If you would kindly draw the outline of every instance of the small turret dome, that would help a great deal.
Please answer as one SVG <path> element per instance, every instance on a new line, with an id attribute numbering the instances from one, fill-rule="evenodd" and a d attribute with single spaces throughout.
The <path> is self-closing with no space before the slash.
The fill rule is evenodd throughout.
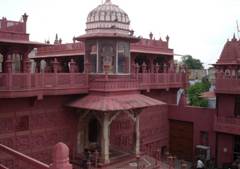
<path id="1" fill-rule="evenodd" d="M 120 8 L 116 5 L 111 2 L 111 0 L 106 0 L 105 2 L 94 9 L 88 14 L 86 26 L 86 33 L 110 33 L 108 32 L 114 33 L 118 33 L 129 34 L 130 30 L 129 29 L 130 21 L 128 16 L 127 13 Z"/>

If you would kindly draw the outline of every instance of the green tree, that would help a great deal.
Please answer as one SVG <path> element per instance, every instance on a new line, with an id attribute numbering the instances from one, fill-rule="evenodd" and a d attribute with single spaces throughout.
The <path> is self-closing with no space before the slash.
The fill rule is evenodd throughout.
<path id="1" fill-rule="evenodd" d="M 196 83 L 188 88 L 188 96 L 190 103 L 190 105 L 194 106 L 207 107 L 208 105 L 208 101 L 200 97 L 200 94 L 209 90 L 210 86 L 210 84 L 208 80 L 204 79 L 203 82 L 200 82 Z"/>
<path id="2" fill-rule="evenodd" d="M 187 66 L 188 69 L 203 69 L 204 67 L 203 68 L 203 63 L 198 59 L 193 58 L 191 55 L 184 55 L 186 56 L 182 56 L 182 63 Z"/>

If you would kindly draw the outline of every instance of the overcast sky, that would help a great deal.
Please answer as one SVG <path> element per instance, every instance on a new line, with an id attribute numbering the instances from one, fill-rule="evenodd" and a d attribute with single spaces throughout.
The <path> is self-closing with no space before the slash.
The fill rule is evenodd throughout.
<path id="1" fill-rule="evenodd" d="M 161 36 L 163 40 L 168 34 L 170 37 L 170 47 L 174 49 L 175 53 L 180 54 L 189 54 L 196 58 L 200 59 L 205 65 L 211 64 L 216 62 L 227 39 L 232 38 L 233 34 L 237 32 L 236 20 L 240 20 L 240 0 L 111 0 L 128 13 L 131 21 L 131 28 L 134 29 L 136 36 L 148 37 L 149 33 L 152 32 L 157 40 Z M 73 36 L 77 36 L 85 33 L 85 24 L 88 13 L 98 5 L 102 3 L 102 0 L 0 0 L 0 15 L 6 17 L 11 20 L 19 20 L 21 15 L 25 12 L 29 15 L 28 26 L 28 31 L 31 40 L 43 42 L 45 40 L 49 40 L 53 42 L 56 32 L 64 42 L 72 42 Z"/>

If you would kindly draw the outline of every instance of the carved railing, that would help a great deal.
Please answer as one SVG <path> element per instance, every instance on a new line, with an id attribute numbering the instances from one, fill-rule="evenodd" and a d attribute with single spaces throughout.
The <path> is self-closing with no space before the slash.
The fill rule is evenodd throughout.
<path id="1" fill-rule="evenodd" d="M 1 32 L 0 30 L 0 38 L 4 39 L 15 40 L 23 40 L 28 41 L 29 39 L 29 34 L 21 34 L 23 33 L 19 34 L 21 33 L 11 32 Z"/>
<path id="2" fill-rule="evenodd" d="M 69 162 L 69 148 L 63 143 L 59 142 L 53 147 L 52 152 L 52 159 L 49 161 L 52 161 L 51 165 L 48 165 L 40 161 L 22 153 L 13 149 L 2 144 L 0 144 L 0 169 L 72 169 L 72 165 Z M 13 162 L 9 164 L 9 161 Z M 5 159 L 2 158 L 5 157 Z"/>
<path id="3" fill-rule="evenodd" d="M 19 152 L 15 150 L 4 145 L 0 144 L 0 148 L 1 158 L 6 157 L 6 159 L 1 161 L 0 160 L 1 166 L 0 164 L 0 169 L 49 169 L 49 165 L 48 165 L 37 160 Z M 12 161 L 10 164 L 9 161 Z"/>
<path id="4" fill-rule="evenodd" d="M 238 67 L 232 68 L 231 67 L 228 69 L 224 69 L 226 70 L 221 69 L 217 69 L 215 74 L 216 76 L 216 90 L 214 91 L 221 93 L 231 93 L 235 94 L 236 93 L 240 93 L 240 69 Z"/>
<path id="5" fill-rule="evenodd" d="M 74 53 L 77 54 L 81 54 L 83 55 L 85 50 L 83 49 L 85 48 L 83 43 L 71 43 L 67 44 L 62 44 L 54 45 L 38 48 L 37 52 L 37 56 L 50 55 L 54 55 L 65 54 L 65 55 Z"/>
<path id="6" fill-rule="evenodd" d="M 94 80 L 91 82 L 90 83 L 90 90 L 99 91 L 116 91 L 133 90 L 138 90 L 139 88 L 139 84 L 136 80 L 132 79 L 99 79 L 98 80 Z"/>
<path id="7" fill-rule="evenodd" d="M 136 43 L 132 43 L 131 46 L 131 50 L 147 48 L 156 49 L 154 50 L 165 49 L 163 48 L 167 49 L 168 47 L 168 43 L 165 41 L 157 40 L 145 39 L 141 39 L 140 41 Z"/>
<path id="8" fill-rule="evenodd" d="M 221 78 L 217 78 L 216 81 L 216 92 L 231 93 L 240 93 L 240 76 L 239 78 L 235 77 L 233 78 L 227 77 L 223 77 Z"/>
<path id="9" fill-rule="evenodd" d="M 233 134 L 239 134 L 240 132 L 240 118 L 236 117 L 215 117 L 215 121 L 214 126 L 215 131 L 226 133 Z"/>
<path id="10" fill-rule="evenodd" d="M 140 88 L 147 88 L 151 89 L 152 88 L 156 89 L 165 88 L 183 88 L 186 86 L 187 78 L 185 73 L 140 73 L 136 75 L 139 82 Z"/>
<path id="11" fill-rule="evenodd" d="M 0 20 L 0 26 L 1 24 L 0 29 L 1 32 L 2 30 L 5 31 L 12 32 L 21 33 L 25 33 L 24 31 L 24 27 L 25 23 L 22 22 L 10 21 L 5 18 L 2 20 Z"/>
<path id="12" fill-rule="evenodd" d="M 110 76 L 106 79 L 105 75 L 90 75 L 82 73 L 36 73 L 32 74 L 28 73 L 0 73 L 0 92 L 4 93 L 11 92 L 11 96 L 14 97 L 14 92 L 19 92 L 18 97 L 26 96 L 26 94 L 31 94 L 27 96 L 42 94 L 40 95 L 64 94 L 68 94 L 86 93 L 88 89 L 92 90 L 109 91 L 134 90 L 156 89 L 175 88 L 182 88 L 186 87 L 186 73 L 139 73 L 125 76 L 117 75 Z M 8 97 L 8 95 L 1 95 L 1 97 Z"/>
<path id="13" fill-rule="evenodd" d="M 86 74 L 78 73 L 36 73 L 32 74 L 28 73 L 0 73 L 0 92 L 15 92 L 13 91 L 19 92 L 23 91 L 24 92 L 30 92 L 35 90 L 44 94 L 45 91 L 53 90 L 64 90 L 79 89 L 75 92 L 79 92 L 80 89 L 87 89 L 88 87 L 88 79 Z"/>
<path id="14" fill-rule="evenodd" d="M 139 73 L 137 74 L 133 74 L 130 76 L 126 77 L 122 77 L 116 78 L 116 76 L 110 76 L 106 79 L 105 75 L 100 76 L 96 76 L 96 80 L 92 77 L 91 76 L 90 86 L 90 90 L 112 91 L 122 90 L 126 90 L 147 89 L 152 89 L 173 88 L 184 88 L 186 85 L 186 74 L 184 73 Z"/>

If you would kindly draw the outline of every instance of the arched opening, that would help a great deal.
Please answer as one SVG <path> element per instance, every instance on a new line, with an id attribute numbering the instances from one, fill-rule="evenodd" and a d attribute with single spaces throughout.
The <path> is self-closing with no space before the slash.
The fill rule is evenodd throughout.
<path id="1" fill-rule="evenodd" d="M 98 143 L 99 139 L 100 131 L 100 126 L 98 120 L 95 118 L 94 118 L 90 120 L 88 126 L 88 139 L 89 143 Z"/>

